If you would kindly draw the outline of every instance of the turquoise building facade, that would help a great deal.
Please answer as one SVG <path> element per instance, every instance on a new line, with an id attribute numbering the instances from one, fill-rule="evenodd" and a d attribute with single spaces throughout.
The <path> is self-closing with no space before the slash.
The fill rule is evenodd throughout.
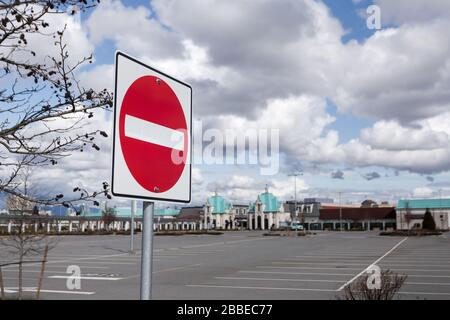
<path id="1" fill-rule="evenodd" d="M 284 211 L 284 207 L 277 197 L 272 194 L 266 186 L 265 192 L 258 195 L 257 200 L 249 205 L 249 209 L 248 213 L 247 224 L 249 230 L 261 230 L 278 229 L 280 225 L 290 221 L 290 213 Z"/>
<path id="2" fill-rule="evenodd" d="M 217 194 L 217 192 L 212 196 L 208 197 L 206 203 L 204 207 L 204 219 L 203 224 L 204 228 L 209 229 L 236 229 L 235 217 L 235 213 L 232 204 L 223 197 Z"/>

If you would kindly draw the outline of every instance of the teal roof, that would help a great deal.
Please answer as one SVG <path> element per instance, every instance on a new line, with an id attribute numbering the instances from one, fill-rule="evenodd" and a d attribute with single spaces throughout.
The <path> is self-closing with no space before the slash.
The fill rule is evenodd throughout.
<path id="1" fill-rule="evenodd" d="M 399 200 L 397 207 L 397 209 L 405 209 L 407 208 L 412 209 L 431 209 L 450 208 L 450 199 L 413 199 L 409 200 Z"/>
<path id="2" fill-rule="evenodd" d="M 208 198 L 207 201 L 213 208 L 212 214 L 224 214 L 228 210 L 231 208 L 231 204 L 226 201 L 223 197 L 216 195 L 215 195 Z"/>
<path id="3" fill-rule="evenodd" d="M 85 206 L 81 208 L 81 215 L 85 217 L 101 217 L 102 215 L 102 211 L 100 208 L 96 207 L 89 207 Z"/>
<path id="4" fill-rule="evenodd" d="M 258 196 L 258 199 L 262 202 L 263 206 L 263 212 L 278 212 L 280 207 L 280 203 L 277 198 L 271 193 L 267 191 Z M 254 213 L 255 209 L 255 203 L 251 203 L 250 206 L 249 211 Z"/>
<path id="5" fill-rule="evenodd" d="M 162 209 L 155 209 L 154 212 L 154 216 L 175 216 L 179 215 L 180 211 L 181 210 L 176 209 L 166 208 Z"/>
<path id="6" fill-rule="evenodd" d="M 117 217 L 127 217 L 131 216 L 131 208 L 114 208 L 115 213 Z"/>

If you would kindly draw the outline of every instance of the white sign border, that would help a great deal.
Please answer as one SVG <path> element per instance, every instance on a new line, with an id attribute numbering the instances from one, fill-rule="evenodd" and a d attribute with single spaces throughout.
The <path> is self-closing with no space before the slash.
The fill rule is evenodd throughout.
<path id="1" fill-rule="evenodd" d="M 117 197 L 134 199 L 147 201 L 146 200 L 181 203 L 185 203 L 187 204 L 191 202 L 192 194 L 192 171 L 193 149 L 192 108 L 192 87 L 188 84 L 177 79 L 159 70 L 152 67 L 121 51 L 116 51 L 115 56 L 115 82 L 114 87 L 113 132 L 112 160 L 111 181 L 111 192 L 113 196 Z M 187 200 L 152 197 L 147 197 L 139 195 L 126 194 L 114 192 L 114 181 L 115 157 L 116 135 L 118 128 L 116 128 L 117 112 L 117 96 L 118 74 L 118 57 L 121 56 L 148 69 L 182 85 L 186 86 L 190 91 L 190 120 L 189 118 L 190 126 L 189 135 L 190 139 L 189 144 L 190 151 L 189 168 L 189 187 L 188 198 Z"/>

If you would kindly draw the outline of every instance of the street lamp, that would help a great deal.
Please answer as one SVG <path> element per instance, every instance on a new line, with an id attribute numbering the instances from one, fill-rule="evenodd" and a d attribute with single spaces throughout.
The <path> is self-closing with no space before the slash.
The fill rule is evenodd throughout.
<path id="1" fill-rule="evenodd" d="M 339 213 L 340 225 L 340 229 L 341 233 L 343 231 L 342 226 L 342 207 L 341 198 L 342 192 L 339 192 Z"/>
<path id="2" fill-rule="evenodd" d="M 442 211 L 442 189 L 439 189 L 439 213 L 440 223 L 442 226 L 442 219 L 441 217 L 443 216 Z"/>
<path id="3" fill-rule="evenodd" d="M 294 177 L 294 215 L 296 219 L 297 217 L 297 187 L 296 180 L 298 176 L 302 176 L 304 174 L 300 172 L 295 172 L 290 174 L 289 173 L 288 177 Z"/>

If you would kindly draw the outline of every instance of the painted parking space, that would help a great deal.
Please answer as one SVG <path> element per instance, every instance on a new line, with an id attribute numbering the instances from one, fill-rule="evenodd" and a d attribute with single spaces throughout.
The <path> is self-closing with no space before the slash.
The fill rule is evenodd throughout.
<path id="1" fill-rule="evenodd" d="M 450 246 L 449 239 L 434 237 L 420 239 L 410 238 L 380 237 L 372 233 L 364 233 L 354 236 L 348 233 L 337 233 L 329 232 L 310 237 L 264 237 L 260 234 L 237 233 L 206 237 L 156 237 L 154 255 L 154 283 L 153 290 L 155 299 L 336 299 L 345 285 L 351 283 L 371 265 L 375 263 L 384 269 L 388 268 L 397 272 L 408 275 L 407 281 L 402 288 L 398 299 L 450 299 L 450 257 L 447 250 Z M 50 254 L 41 295 L 42 299 L 139 299 L 140 263 L 139 236 L 136 240 L 134 255 L 127 252 L 129 237 L 108 237 L 112 242 L 105 245 L 107 238 L 102 238 L 101 246 L 95 237 L 88 243 L 85 237 L 77 247 L 73 241 L 62 240 L 59 246 Z M 36 280 L 40 271 L 39 263 L 24 266 L 24 286 L 29 294 L 33 294 L 37 284 Z M 71 265 L 78 265 L 81 270 L 80 278 L 81 288 L 77 290 L 69 290 L 66 283 L 71 279 L 66 268 Z M 6 286 L 11 293 L 17 291 L 17 267 L 8 267 L 3 270 Z"/>

